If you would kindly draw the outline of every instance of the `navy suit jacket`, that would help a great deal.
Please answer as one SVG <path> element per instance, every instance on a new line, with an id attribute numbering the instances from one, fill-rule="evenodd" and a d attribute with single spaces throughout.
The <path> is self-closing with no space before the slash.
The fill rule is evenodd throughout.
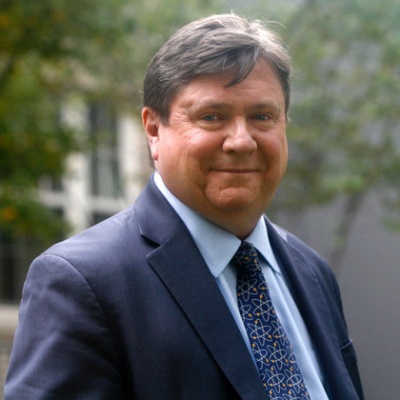
<path id="1" fill-rule="evenodd" d="M 267 396 L 245 343 L 218 287 L 186 227 L 151 181 L 132 207 L 74 237 L 52 247 L 32 263 L 24 287 L 19 320 L 5 388 L 5 400 L 70 399 L 205 400 L 266 400 Z M 316 348 L 330 399 L 341 400 L 363 399 L 357 368 L 355 352 L 347 333 L 337 283 L 329 267 L 316 253 L 296 238 L 267 222 L 271 243 Z"/>

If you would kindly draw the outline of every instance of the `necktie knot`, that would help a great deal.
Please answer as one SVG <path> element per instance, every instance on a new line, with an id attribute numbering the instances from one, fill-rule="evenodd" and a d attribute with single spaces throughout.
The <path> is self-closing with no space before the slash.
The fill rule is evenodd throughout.
<path id="1" fill-rule="evenodd" d="M 259 258 L 256 250 L 253 245 L 247 242 L 242 242 L 239 248 L 235 254 L 232 260 L 233 265 L 236 267 L 238 272 L 244 274 L 251 274 L 260 271 Z"/>

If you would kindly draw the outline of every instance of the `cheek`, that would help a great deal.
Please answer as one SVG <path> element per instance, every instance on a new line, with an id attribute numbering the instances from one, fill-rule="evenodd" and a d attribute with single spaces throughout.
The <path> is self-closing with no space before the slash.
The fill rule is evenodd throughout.
<path id="1" fill-rule="evenodd" d="M 176 163 L 177 159 L 181 151 L 181 140 L 177 134 L 173 131 L 167 128 L 163 127 L 163 129 L 160 129 L 158 139 L 154 142 L 152 150 L 154 153 L 153 157 L 157 157 L 159 164 L 166 166 Z"/>
<path id="2" fill-rule="evenodd" d="M 286 137 L 285 135 L 282 139 L 280 149 L 281 147 L 281 163 L 283 171 L 283 173 L 286 169 L 288 160 L 288 147 Z"/>
<path id="3" fill-rule="evenodd" d="M 285 137 L 278 137 L 273 140 L 270 140 L 263 143 L 263 157 L 266 167 L 265 174 L 265 179 L 270 183 L 275 182 L 279 182 L 285 173 L 286 171 L 288 159 L 288 150 L 286 141 Z"/>
<path id="4" fill-rule="evenodd" d="M 208 134 L 192 129 L 179 129 L 177 127 L 175 131 L 163 131 L 164 135 L 161 135 L 158 143 L 154 143 L 154 152 L 158 159 L 158 165 L 159 169 L 168 174 L 176 180 L 185 180 L 186 184 L 190 182 L 197 186 L 204 186 L 205 175 L 208 167 L 216 157 L 221 145 L 220 140 L 214 135 Z"/>
<path id="5" fill-rule="evenodd" d="M 188 178 L 185 177 L 191 174 L 192 164 L 193 163 L 189 145 L 180 137 L 174 137 L 171 135 L 165 140 L 161 139 L 157 147 L 158 157 L 158 165 L 160 172 L 169 176 L 169 179 L 172 179 L 178 182 Z"/>
<path id="6" fill-rule="evenodd" d="M 287 142 L 285 135 L 277 135 L 270 138 L 263 143 L 263 152 L 267 160 L 273 160 L 274 163 L 285 164 L 288 156 Z"/>

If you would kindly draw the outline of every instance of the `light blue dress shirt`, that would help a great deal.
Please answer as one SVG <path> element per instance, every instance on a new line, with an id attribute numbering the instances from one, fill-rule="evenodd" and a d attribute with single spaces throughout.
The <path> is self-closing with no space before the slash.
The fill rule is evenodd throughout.
<path id="1" fill-rule="evenodd" d="M 269 288 L 272 300 L 277 314 L 286 332 L 293 347 L 296 358 L 311 398 L 315 400 L 329 400 L 322 384 L 323 379 L 312 343 L 305 324 L 286 284 L 271 247 L 264 218 L 262 216 L 251 234 L 245 239 L 257 249 L 260 256 L 260 263 Z M 236 272 L 230 261 L 240 245 L 241 240 L 231 233 L 221 228 L 203 217 L 185 205 L 168 190 L 159 174 L 155 172 L 154 180 L 158 188 L 186 225 L 217 283 L 245 341 L 251 355 L 254 359 L 247 333 L 238 308 L 236 293 Z"/>

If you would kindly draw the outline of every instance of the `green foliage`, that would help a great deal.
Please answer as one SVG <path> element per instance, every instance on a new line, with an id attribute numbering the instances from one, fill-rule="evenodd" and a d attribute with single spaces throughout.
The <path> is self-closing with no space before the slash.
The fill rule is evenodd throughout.
<path id="1" fill-rule="evenodd" d="M 25 234 L 31 231 L 41 236 L 46 236 L 46 227 L 50 234 L 60 234 L 66 226 L 56 218 L 49 218 L 49 213 L 36 198 L 34 189 L 42 176 L 60 177 L 64 170 L 63 160 L 68 152 L 76 148 L 73 132 L 57 124 L 58 108 L 58 102 L 50 93 L 41 91 L 40 83 L 35 74 L 35 62 L 29 61 L 29 71 L 26 64 L 18 65 L 18 70 L 11 74 L 0 96 L 0 225 L 3 233 L 11 233 Z M 47 225 L 42 223 L 48 221 Z"/>
<path id="2" fill-rule="evenodd" d="M 62 234 L 68 226 L 42 205 L 37 196 L 36 189 L 39 179 L 44 176 L 59 178 L 64 172 L 64 161 L 69 153 L 81 148 L 82 142 L 73 130 L 62 125 L 60 119 L 60 102 L 69 91 L 79 89 L 88 92 L 88 83 L 82 84 L 82 80 L 89 71 L 90 49 L 106 51 L 108 46 L 113 46 L 124 31 L 114 26 L 113 17 L 121 20 L 123 1 L 108 1 L 99 7 L 93 2 L 88 0 L 63 2 L 58 0 L 32 1 L 3 1 L 0 10 L 0 224 L 3 234 L 11 235 L 28 234 L 44 238 Z"/>

